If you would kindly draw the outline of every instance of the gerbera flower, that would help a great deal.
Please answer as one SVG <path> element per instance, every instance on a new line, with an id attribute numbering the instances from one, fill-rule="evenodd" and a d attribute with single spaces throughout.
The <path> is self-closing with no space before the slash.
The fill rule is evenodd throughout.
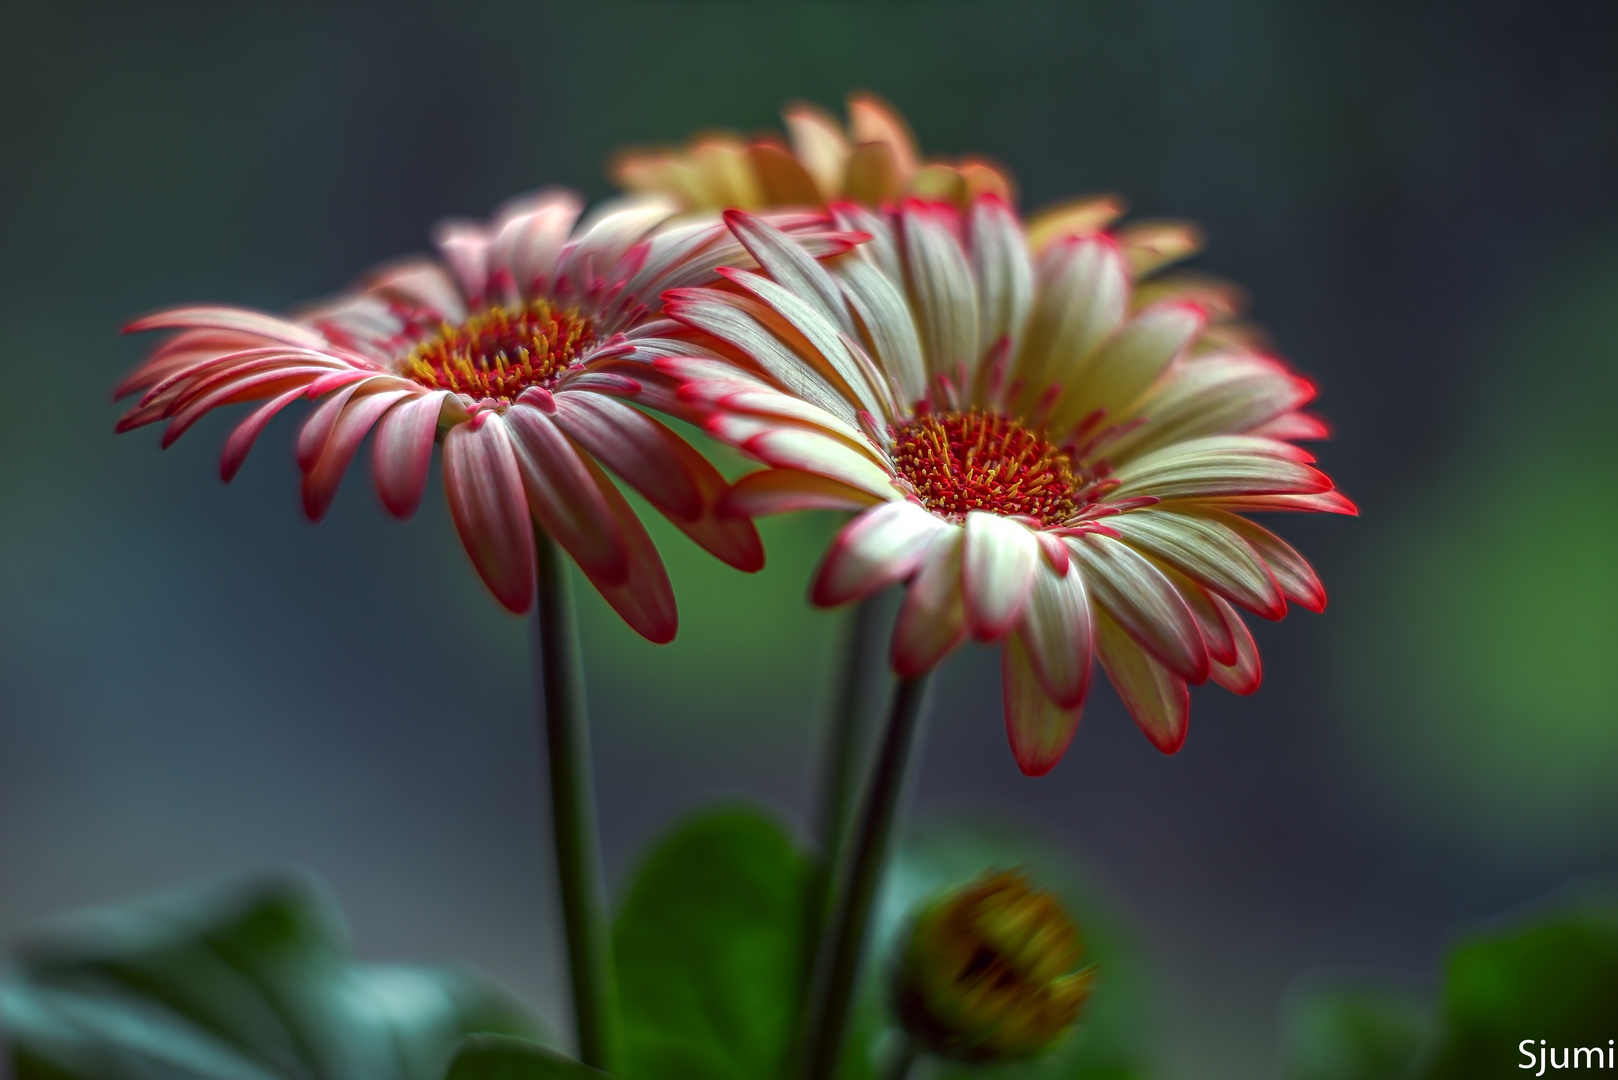
<path id="1" fill-rule="evenodd" d="M 718 220 L 662 227 L 676 208 L 665 199 L 629 200 L 578 225 L 582 204 L 570 193 L 551 190 L 510 202 L 487 224 L 447 221 L 436 232 L 440 259 L 414 258 L 381 267 L 351 292 L 289 318 L 226 305 L 175 308 L 138 320 L 128 330 L 179 330 L 117 388 L 117 395 L 142 394 L 118 425 L 120 432 L 166 419 L 164 448 L 216 407 L 263 399 L 226 439 L 220 473 L 230 481 L 271 417 L 297 400 L 320 400 L 296 440 L 305 509 L 312 521 L 324 517 L 361 442 L 373 430 L 374 479 L 384 507 L 400 519 L 412 516 L 423 498 L 434 441 L 442 441 L 445 488 L 455 525 L 476 569 L 500 603 L 517 614 L 529 609 L 535 592 L 535 521 L 569 552 L 598 590 L 635 630 L 655 642 L 669 641 L 678 621 L 666 570 L 645 529 L 606 472 L 609 468 L 704 548 L 743 571 L 762 567 L 763 550 L 750 522 L 716 512 L 728 485 L 704 458 L 668 427 L 630 405 L 656 373 L 632 359 L 639 339 L 653 331 L 661 291 L 711 279 L 715 267 L 746 255 Z M 829 251 L 849 242 L 808 236 Z M 781 222 L 795 228 L 813 223 L 802 217 Z"/>
<path id="2" fill-rule="evenodd" d="M 752 517 L 812 507 L 858 510 L 828 551 L 811 590 L 817 605 L 837 605 L 907 581 L 891 647 L 892 666 L 902 678 L 922 675 L 966 638 L 1001 642 L 1004 713 L 1014 756 L 1026 774 L 1043 774 L 1061 758 L 1077 725 L 1095 654 L 1141 729 L 1165 753 L 1178 750 L 1187 732 L 1189 685 L 1211 680 L 1241 694 L 1258 688 L 1260 659 L 1238 609 L 1279 620 L 1292 602 L 1319 612 L 1327 598 L 1313 571 L 1291 546 L 1241 513 L 1278 510 L 1356 512 L 1294 440 L 1325 435 L 1322 423 L 1302 410 L 1315 388 L 1226 322 L 1229 296 L 1194 278 L 1140 281 L 1163 257 L 1099 231 L 1052 232 L 1038 253 L 1004 199 L 987 194 L 963 209 L 913 199 L 882 213 L 843 203 L 831 211 L 838 225 L 870 235 L 870 243 L 823 264 L 767 222 L 740 212 L 726 218 L 764 271 L 724 270 L 727 286 L 667 293 L 664 310 L 709 343 L 658 363 L 682 382 L 680 395 L 709 414 L 707 429 L 773 468 L 740 479 L 726 505 Z"/>
<path id="3" fill-rule="evenodd" d="M 847 99 L 848 126 L 816 106 L 796 102 L 783 109 L 787 138 L 773 133 L 749 139 L 725 131 L 699 135 L 683 147 L 631 150 L 620 153 L 609 167 L 613 180 L 628 191 L 669 195 L 689 210 L 753 209 L 782 206 L 819 206 L 843 199 L 874 206 L 908 195 L 963 203 L 985 191 L 1011 200 L 1014 182 L 1002 168 L 981 158 L 923 160 L 907 123 L 895 109 L 870 93 L 854 93 Z"/>

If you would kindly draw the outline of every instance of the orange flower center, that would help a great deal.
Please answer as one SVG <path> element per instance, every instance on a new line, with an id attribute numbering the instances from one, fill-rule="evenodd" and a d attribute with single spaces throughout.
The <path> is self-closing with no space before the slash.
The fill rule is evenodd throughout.
<path id="1" fill-rule="evenodd" d="M 460 325 L 442 324 L 432 336 L 419 343 L 402 362 L 400 374 L 431 388 L 448 390 L 478 399 L 512 401 L 529 387 L 550 385 L 563 370 L 577 362 L 592 337 L 592 324 L 574 309 L 556 310 L 542 298 L 517 308 L 494 306 L 474 313 Z"/>
<path id="2" fill-rule="evenodd" d="M 1089 501 L 1083 496 L 1088 479 L 1065 452 L 1012 418 L 976 409 L 970 411 L 920 415 L 896 427 L 893 463 L 931 511 L 956 518 L 980 509 L 1004 516 L 1026 515 L 1046 526 L 1058 525 L 1072 518 Z"/>

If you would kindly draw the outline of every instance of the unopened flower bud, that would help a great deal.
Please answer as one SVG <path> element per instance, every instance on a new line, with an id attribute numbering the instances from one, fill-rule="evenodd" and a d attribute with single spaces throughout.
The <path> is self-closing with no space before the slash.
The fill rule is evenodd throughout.
<path id="1" fill-rule="evenodd" d="M 1079 970 L 1082 948 L 1078 929 L 1051 893 L 1034 890 L 1021 872 L 991 872 L 929 904 L 917 917 L 896 974 L 895 1007 L 905 1030 L 936 1054 L 974 1064 L 1032 1056 L 1051 1048 L 1077 1019 L 1090 992 L 1093 966 Z"/>

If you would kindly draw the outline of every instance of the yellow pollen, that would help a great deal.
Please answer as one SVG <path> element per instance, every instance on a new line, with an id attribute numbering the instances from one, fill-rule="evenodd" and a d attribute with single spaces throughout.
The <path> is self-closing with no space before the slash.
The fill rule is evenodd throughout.
<path id="1" fill-rule="evenodd" d="M 442 324 L 432 336 L 416 345 L 400 365 L 400 374 L 424 385 L 467 395 L 478 400 L 489 399 L 510 402 L 531 386 L 547 387 L 568 367 L 577 362 L 592 338 L 592 324 L 574 309 L 556 310 L 546 300 L 534 300 L 519 308 L 493 306 L 474 313 L 459 325 Z"/>

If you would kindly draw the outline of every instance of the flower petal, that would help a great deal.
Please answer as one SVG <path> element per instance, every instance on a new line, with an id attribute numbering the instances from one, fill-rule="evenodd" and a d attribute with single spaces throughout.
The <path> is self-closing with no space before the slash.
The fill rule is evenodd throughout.
<path id="1" fill-rule="evenodd" d="M 1164 560 L 1198 581 L 1265 618 L 1278 619 L 1285 615 L 1286 603 L 1273 576 L 1251 548 L 1237 533 L 1206 515 L 1177 512 L 1156 506 L 1107 519 L 1106 525 L 1119 533 L 1128 544 Z"/>
<path id="2" fill-rule="evenodd" d="M 1042 566 L 1036 574 L 1028 605 L 1014 637 L 1019 637 L 1046 695 L 1059 707 L 1075 709 L 1084 701 L 1088 689 L 1092 644 L 1091 614 L 1081 572 L 1071 566 L 1066 573 L 1056 573 Z"/>
<path id="3" fill-rule="evenodd" d="M 221 455 L 220 474 L 225 483 L 231 482 L 244 462 L 247 455 L 268 422 L 288 405 L 305 395 L 304 386 L 294 386 L 255 410 L 234 429 L 226 441 Z"/>
<path id="4" fill-rule="evenodd" d="M 414 390 L 383 390 L 354 397 L 342 412 L 320 456 L 310 469 L 303 474 L 302 493 L 305 512 L 311 521 L 320 521 L 329 510 L 346 470 L 363 439 L 380 418 L 398 403 L 401 398 L 418 396 Z"/>
<path id="5" fill-rule="evenodd" d="M 581 565 L 590 581 L 632 629 L 653 643 L 663 644 L 673 640 L 679 627 L 675 600 L 666 570 L 654 544 L 637 516 L 619 491 L 598 465 L 586 457 L 583 462 L 613 515 L 614 527 L 626 551 L 627 573 L 620 579 L 595 574 Z"/>
<path id="6" fill-rule="evenodd" d="M 1102 343 L 1085 365 L 1081 377 L 1069 380 L 1052 422 L 1058 429 L 1078 423 L 1095 410 L 1103 410 L 1108 417 L 1120 417 L 1150 387 L 1195 337 L 1206 321 L 1201 310 L 1191 304 L 1173 302 L 1156 305 L 1139 313 Z"/>
<path id="7" fill-rule="evenodd" d="M 1104 609 L 1095 612 L 1097 655 L 1126 708 L 1148 739 L 1162 752 L 1172 754 L 1182 747 L 1187 733 L 1190 701 L 1185 681 L 1166 668 L 1147 652 Z"/>
<path id="8" fill-rule="evenodd" d="M 1021 228 L 1014 213 L 1004 200 L 992 195 L 976 199 L 971 208 L 969 231 L 973 271 L 978 284 L 978 351 L 981 356 L 1003 338 L 1015 338 L 1023 328 L 1033 298 L 1033 269 Z"/>
<path id="9" fill-rule="evenodd" d="M 1121 465 L 1114 476 L 1121 483 L 1111 497 L 1118 500 L 1146 494 L 1160 498 L 1210 497 L 1281 494 L 1312 494 L 1331 490 L 1331 482 L 1325 475 L 1296 459 L 1299 449 L 1284 443 L 1238 436 L 1214 436 L 1168 446 Z"/>
<path id="10" fill-rule="evenodd" d="M 373 442 L 373 475 L 383 506 L 397 518 L 407 519 L 415 514 L 425 490 L 440 413 L 446 398 L 450 396 L 448 391 L 433 391 L 401 402 L 386 413 L 378 424 Z"/>
<path id="11" fill-rule="evenodd" d="M 842 528 L 824 559 L 811 589 L 811 601 L 825 608 L 870 595 L 911 576 L 927 552 L 929 539 L 940 530 L 952 528 L 915 504 L 904 501 L 891 501 L 868 509 Z"/>
<path id="12" fill-rule="evenodd" d="M 701 454 L 659 421 L 613 398 L 595 393 L 560 392 L 555 395 L 555 423 L 592 455 L 614 471 L 703 548 L 730 565 L 745 572 L 755 572 L 764 566 L 764 550 L 755 528 L 749 520 L 722 514 L 719 509 L 731 486 Z"/>
<path id="13" fill-rule="evenodd" d="M 1032 531 L 1018 521 L 981 511 L 971 511 L 964 521 L 963 583 L 969 630 L 976 639 L 986 642 L 1004 636 L 1021 615 L 1027 604 L 1039 558 L 1039 547 Z"/>
<path id="14" fill-rule="evenodd" d="M 919 571 L 908 586 L 896 623 L 891 648 L 891 662 L 896 673 L 905 678 L 915 677 L 929 670 L 965 638 L 966 618 L 961 586 L 962 540 L 963 529 L 948 527 L 936 534 L 924 554 Z"/>
<path id="15" fill-rule="evenodd" d="M 1201 510 L 1211 519 L 1224 525 L 1242 538 L 1268 567 L 1284 595 L 1308 610 L 1318 613 L 1324 611 L 1327 601 L 1326 591 L 1310 565 L 1297 551 L 1279 537 L 1253 522 L 1239 516 L 1216 510 Z"/>
<path id="16" fill-rule="evenodd" d="M 312 350 L 328 350 L 331 344 L 320 334 L 296 323 L 270 314 L 249 309 L 225 306 L 198 306 L 168 309 L 136 320 L 124 327 L 126 333 L 165 329 L 212 329 L 252 334 L 269 340 Z"/>
<path id="17" fill-rule="evenodd" d="M 591 470 L 592 463 L 541 410 L 519 402 L 504 415 L 511 434 L 520 478 L 534 515 L 553 538 L 572 555 L 592 581 L 623 582 L 630 571 L 624 537 L 619 534 L 613 509 Z"/>
<path id="18" fill-rule="evenodd" d="M 837 283 L 820 263 L 778 229 L 757 216 L 731 209 L 723 215 L 725 222 L 743 246 L 778 285 L 803 301 L 821 318 L 846 334 L 853 335 L 855 328 Z"/>
<path id="19" fill-rule="evenodd" d="M 1262 667 L 1257 647 L 1248 628 L 1237 611 L 1220 597 L 1213 595 L 1212 600 L 1219 609 L 1233 638 L 1236 654 L 1235 662 L 1228 664 L 1215 662 L 1210 665 L 1210 678 L 1219 685 L 1235 693 L 1243 695 L 1251 694 L 1259 688 L 1262 678 Z"/>
<path id="20" fill-rule="evenodd" d="M 1206 649 L 1194 619 L 1170 581 L 1144 557 L 1124 543 L 1094 532 L 1069 540 L 1069 547 L 1086 575 L 1086 585 L 1092 597 L 1153 654 L 1178 675 L 1198 684 L 1206 679 L 1208 662 Z"/>
<path id="21" fill-rule="evenodd" d="M 1037 676 L 1024 642 L 1024 634 L 1020 630 L 1005 640 L 1001 652 L 1002 694 L 1004 718 L 1012 752 L 1021 771 L 1027 776 L 1042 776 L 1049 772 L 1064 755 L 1077 729 L 1083 705 L 1082 695 L 1076 704 L 1065 707 L 1048 697 L 1043 680 Z"/>
<path id="22" fill-rule="evenodd" d="M 746 440 L 742 448 L 765 463 L 773 466 L 815 473 L 885 498 L 894 491 L 890 475 L 866 456 L 837 439 L 801 428 L 783 426 L 756 434 Z"/>
<path id="23" fill-rule="evenodd" d="M 979 360 L 976 292 L 966 255 L 951 225 L 956 212 L 944 207 L 907 199 L 900 216 L 900 235 L 907 289 L 916 318 L 930 374 L 952 376 L 963 370 L 970 380 Z"/>
<path id="24" fill-rule="evenodd" d="M 1127 272 L 1116 246 L 1105 236 L 1059 239 L 1046 250 L 1036 265 L 1035 296 L 1013 369 L 1023 386 L 1020 405 L 1030 411 L 1050 385 L 1071 383 L 1095 348 L 1121 324 L 1127 305 L 1129 290 Z"/>
<path id="25" fill-rule="evenodd" d="M 869 493 L 818 475 L 789 469 L 768 469 L 745 475 L 734 484 L 721 505 L 721 512 L 753 518 L 811 509 L 861 510 L 881 500 Z"/>
<path id="26" fill-rule="evenodd" d="M 684 462 L 674 447 L 685 443 L 661 423 L 626 404 L 598 393 L 562 393 L 554 395 L 554 423 L 580 446 L 620 476 L 668 516 L 694 520 L 702 514 L 703 503 L 696 486 L 683 467 Z"/>
<path id="27" fill-rule="evenodd" d="M 483 413 L 472 422 L 455 425 L 444 436 L 443 458 L 446 493 L 453 520 L 472 562 L 497 599 L 510 611 L 523 615 L 532 605 L 535 575 L 534 529 L 513 445 L 504 420 L 496 413 Z"/>

